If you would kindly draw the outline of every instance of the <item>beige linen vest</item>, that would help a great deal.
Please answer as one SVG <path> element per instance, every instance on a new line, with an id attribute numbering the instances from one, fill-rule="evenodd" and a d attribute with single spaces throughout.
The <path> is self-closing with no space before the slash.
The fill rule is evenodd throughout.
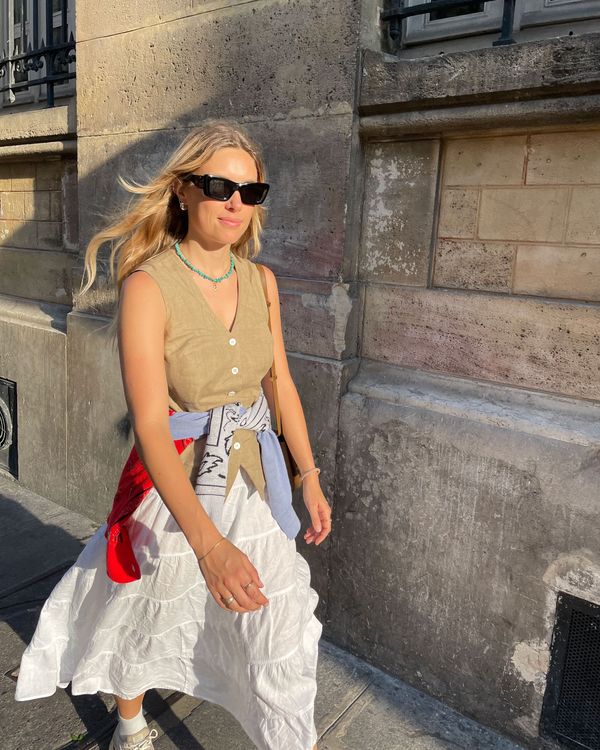
<path id="1" fill-rule="evenodd" d="M 238 279 L 238 307 L 231 332 L 215 314 L 192 278 L 194 273 L 177 255 L 173 245 L 139 265 L 136 270 L 142 270 L 150 274 L 158 284 L 165 303 L 167 316 L 165 330 L 164 355 L 170 407 L 176 411 L 205 411 L 213 407 L 238 401 L 247 408 L 259 396 L 261 381 L 271 368 L 274 351 L 273 338 L 268 325 L 268 311 L 258 269 L 251 260 L 235 256 L 235 268 Z M 243 467 L 264 500 L 265 482 L 257 433 L 253 430 L 240 428 L 234 432 L 232 443 L 240 442 L 240 449 L 230 451 L 226 490 L 227 495 L 239 467 Z M 194 486 L 206 442 L 204 435 L 186 447 L 180 455 L 191 481 Z"/>

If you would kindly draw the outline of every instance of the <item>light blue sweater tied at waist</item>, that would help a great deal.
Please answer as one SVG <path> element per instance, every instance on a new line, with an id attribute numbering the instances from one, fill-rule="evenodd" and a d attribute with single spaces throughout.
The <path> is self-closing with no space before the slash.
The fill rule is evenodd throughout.
<path id="1" fill-rule="evenodd" d="M 206 502 L 212 503 L 210 516 L 222 518 L 228 472 L 228 465 L 233 433 L 237 429 L 254 429 L 257 433 L 265 482 L 265 497 L 272 515 L 289 539 L 294 539 L 300 530 L 301 524 L 292 504 L 292 492 L 285 462 L 277 436 L 271 427 L 271 419 L 267 399 L 261 386 L 259 397 L 247 408 L 238 402 L 230 403 L 204 411 L 182 411 L 171 414 L 169 418 L 169 428 L 174 439 L 195 438 L 208 434 L 195 486 L 196 494 L 206 507 Z"/>

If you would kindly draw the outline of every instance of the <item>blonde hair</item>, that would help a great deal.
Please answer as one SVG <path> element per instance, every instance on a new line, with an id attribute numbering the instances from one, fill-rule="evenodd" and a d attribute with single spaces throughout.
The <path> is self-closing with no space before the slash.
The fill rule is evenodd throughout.
<path id="1" fill-rule="evenodd" d="M 254 160 L 257 170 L 257 181 L 265 181 L 266 171 L 258 146 L 241 125 L 231 120 L 210 118 L 190 132 L 176 149 L 157 175 L 146 184 L 131 183 L 117 175 L 119 182 L 127 191 L 141 195 L 131 206 L 131 198 L 126 208 L 118 213 L 107 226 L 93 235 L 85 250 L 84 267 L 87 282 L 83 282 L 76 297 L 83 296 L 92 287 L 97 275 L 97 258 L 100 247 L 106 242 L 111 241 L 109 264 L 111 282 L 116 288 L 118 300 L 123 282 L 141 263 L 159 253 L 176 240 L 184 239 L 188 228 L 188 213 L 180 208 L 179 199 L 172 189 L 176 179 L 198 170 L 217 150 L 227 147 L 244 149 Z M 254 258 L 261 250 L 260 236 L 267 208 L 259 204 L 255 208 L 250 224 L 239 240 L 231 245 L 231 251 L 243 258 Z M 107 327 L 114 344 L 117 328 L 117 313 Z"/>

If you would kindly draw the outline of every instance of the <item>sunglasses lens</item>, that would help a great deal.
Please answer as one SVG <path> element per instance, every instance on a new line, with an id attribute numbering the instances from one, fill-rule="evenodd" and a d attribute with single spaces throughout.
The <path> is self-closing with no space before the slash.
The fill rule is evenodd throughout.
<path id="1" fill-rule="evenodd" d="M 228 200 L 233 193 L 233 189 L 234 185 L 228 180 L 216 177 L 210 177 L 208 181 L 208 194 L 211 198 L 222 201 Z"/>
<path id="2" fill-rule="evenodd" d="M 247 204 L 254 205 L 262 203 L 267 194 L 269 186 L 264 183 L 250 183 L 252 184 L 245 185 L 240 188 L 240 195 L 243 202 Z"/>
<path id="3" fill-rule="evenodd" d="M 207 196 L 215 200 L 224 201 L 228 200 L 233 194 L 238 187 L 237 184 L 225 178 L 211 176 L 207 176 Z M 248 205 L 255 205 L 263 202 L 267 195 L 269 188 L 269 184 L 256 182 L 240 186 L 240 195 L 242 202 Z"/>

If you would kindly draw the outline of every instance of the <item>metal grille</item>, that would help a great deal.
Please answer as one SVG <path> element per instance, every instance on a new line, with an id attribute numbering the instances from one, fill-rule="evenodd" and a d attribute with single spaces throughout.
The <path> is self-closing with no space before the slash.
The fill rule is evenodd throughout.
<path id="1" fill-rule="evenodd" d="M 474 4 L 466 2 L 463 4 L 449 8 L 438 10 L 431 10 L 429 14 L 429 20 L 437 20 L 484 11 L 484 2 L 481 2 Z M 438 0 L 431 0 L 432 4 L 440 1 Z"/>
<path id="2" fill-rule="evenodd" d="M 403 21 L 412 16 L 429 14 L 430 20 L 439 20 L 445 18 L 451 18 L 458 15 L 470 14 L 481 12 L 485 6 L 485 2 L 502 3 L 502 19 L 499 38 L 492 42 L 493 46 L 513 44 L 512 30 L 514 22 L 516 0 L 452 0 L 430 0 L 409 6 L 406 4 L 407 0 L 385 0 L 386 7 L 380 12 L 380 20 L 389 24 L 388 32 L 391 39 L 402 48 L 405 43 L 404 36 L 405 30 Z"/>
<path id="3" fill-rule="evenodd" d="M 540 724 L 540 733 L 544 736 L 555 738 L 571 747 L 589 750 L 600 750 L 600 606 L 560 591 L 557 600 L 557 610 L 551 648 L 551 660 Z"/>
<path id="4" fill-rule="evenodd" d="M 55 103 L 55 86 L 65 83 L 75 77 L 75 71 L 69 68 L 75 61 L 75 40 L 68 27 L 68 0 L 21 0 L 8 5 L 8 30 L 3 29 L 1 6 L 0 14 L 0 95 L 7 91 L 11 102 L 21 92 L 36 86 L 45 86 L 47 107 L 53 107 Z M 45 28 L 45 37 L 40 37 L 44 32 L 39 29 L 40 21 Z M 60 18 L 60 23 L 55 26 L 55 16 Z"/>
<path id="5" fill-rule="evenodd" d="M 0 470 L 5 470 L 18 479 L 17 429 L 17 414 L 16 383 L 0 377 Z"/>

